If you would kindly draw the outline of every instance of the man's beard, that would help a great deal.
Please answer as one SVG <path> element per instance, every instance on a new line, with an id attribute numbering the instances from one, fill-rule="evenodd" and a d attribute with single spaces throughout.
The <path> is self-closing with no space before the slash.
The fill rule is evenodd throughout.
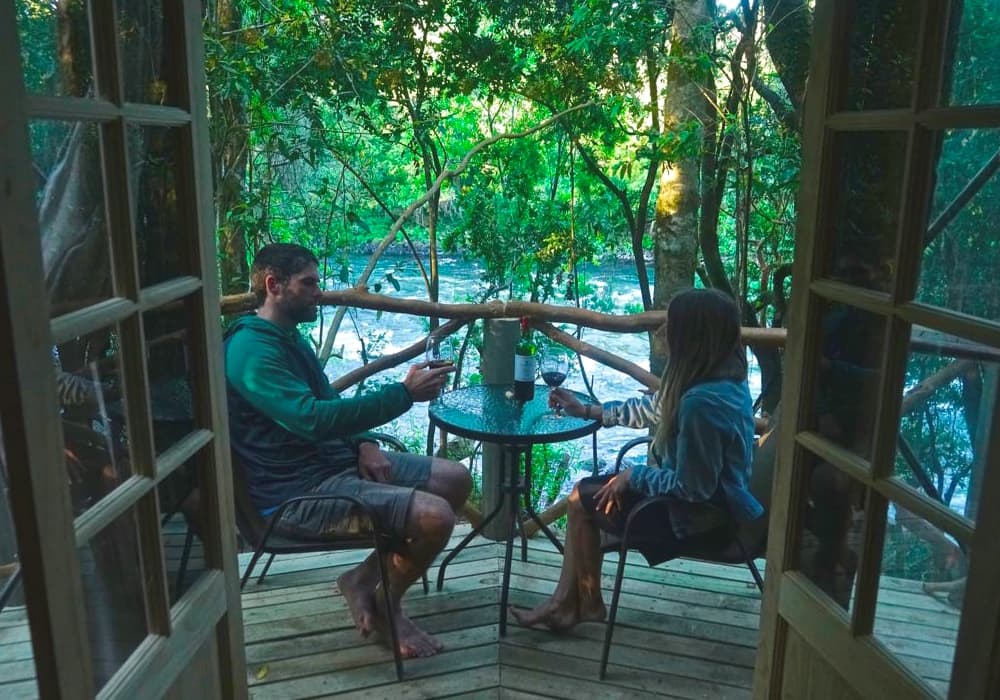
<path id="1" fill-rule="evenodd" d="M 318 307 L 315 305 L 304 305 L 302 306 L 297 306 L 288 310 L 288 315 L 297 323 L 314 322 L 318 317 Z"/>

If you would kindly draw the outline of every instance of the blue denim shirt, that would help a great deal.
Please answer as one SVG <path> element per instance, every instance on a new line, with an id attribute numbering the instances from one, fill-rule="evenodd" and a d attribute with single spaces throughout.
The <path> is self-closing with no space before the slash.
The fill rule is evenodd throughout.
<path id="1" fill-rule="evenodd" d="M 753 520 L 763 515 L 763 507 L 748 490 L 755 443 L 752 403 L 747 383 L 728 380 L 716 380 L 697 384 L 684 393 L 679 406 L 677 434 L 668 442 L 666 455 L 659 457 L 659 466 L 636 466 L 631 469 L 630 488 L 646 495 L 666 494 L 694 506 L 709 503 L 724 505 L 737 520 Z M 678 536 L 685 536 L 710 529 L 722 523 L 720 514 L 709 509 L 679 507 L 671 512 L 673 527 Z M 656 420 L 657 397 L 638 399 L 644 406 L 630 406 L 627 412 L 619 402 L 604 405 L 605 424 L 616 423 L 627 414 L 644 422 Z"/>

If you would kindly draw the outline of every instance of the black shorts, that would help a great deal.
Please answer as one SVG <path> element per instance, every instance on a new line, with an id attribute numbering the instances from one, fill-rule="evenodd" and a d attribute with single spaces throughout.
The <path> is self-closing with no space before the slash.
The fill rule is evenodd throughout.
<path id="1" fill-rule="evenodd" d="M 354 497 L 370 508 L 378 519 L 382 529 L 396 541 L 403 541 L 409 510 L 416 490 L 425 488 L 431 473 L 432 457 L 408 453 L 384 451 L 391 464 L 390 479 L 387 484 L 363 479 L 356 468 L 347 469 L 324 480 L 305 495 L 341 495 Z M 283 514 L 277 529 L 299 537 L 322 539 L 333 536 L 347 536 L 370 532 L 370 523 L 346 500 L 301 501 L 290 506 Z"/>
<path id="2" fill-rule="evenodd" d="M 710 549 L 724 546 L 729 536 L 729 528 L 723 527 L 685 537 L 682 544 L 671 524 L 671 501 L 661 501 L 643 509 L 631 526 L 629 549 L 640 551 L 651 567 L 681 555 L 683 550 L 702 548 Z M 623 508 L 614 509 L 608 514 L 596 511 L 595 498 L 600 488 L 612 478 L 613 474 L 584 478 L 577 484 L 583 508 L 593 514 L 595 522 L 601 531 L 601 547 L 604 552 L 619 551 L 628 515 L 646 496 L 630 489 L 623 498 Z"/>

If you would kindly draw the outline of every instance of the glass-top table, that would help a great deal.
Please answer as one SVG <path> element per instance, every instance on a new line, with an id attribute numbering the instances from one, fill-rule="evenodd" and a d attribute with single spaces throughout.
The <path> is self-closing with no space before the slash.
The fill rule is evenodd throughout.
<path id="1" fill-rule="evenodd" d="M 499 635 L 504 636 L 506 631 L 506 613 L 514 537 L 520 531 L 523 561 L 527 558 L 526 536 L 521 516 L 523 500 L 523 511 L 557 547 L 562 552 L 562 544 L 542 521 L 531 504 L 531 449 L 533 445 L 566 441 L 595 433 L 602 423 L 598 420 L 556 415 L 548 405 L 549 387 L 536 384 L 533 400 L 520 402 L 513 397 L 512 385 L 479 385 L 461 388 L 445 393 L 430 403 L 428 411 L 431 422 L 436 426 L 459 437 L 497 444 L 502 447 L 499 481 L 501 492 L 509 494 L 507 501 L 511 516 L 506 545 L 505 563 L 501 590 Z M 442 561 L 438 572 L 437 589 L 442 590 L 446 567 L 455 556 L 501 512 L 505 504 L 502 497 L 497 499 L 497 505 Z M 585 404 L 593 402 L 585 395 L 573 392 Z"/>

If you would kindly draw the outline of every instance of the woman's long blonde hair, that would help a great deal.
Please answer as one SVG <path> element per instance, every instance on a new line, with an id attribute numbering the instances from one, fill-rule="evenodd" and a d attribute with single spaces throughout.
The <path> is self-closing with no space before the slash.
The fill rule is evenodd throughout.
<path id="1" fill-rule="evenodd" d="M 669 303 L 666 326 L 667 362 L 660 383 L 660 415 L 653 442 L 653 452 L 660 459 L 668 453 L 668 446 L 674 439 L 678 429 L 678 411 L 682 395 L 690 388 L 699 382 L 717 379 L 745 380 L 747 375 L 746 355 L 740 337 L 740 311 L 733 299 L 724 293 L 709 289 L 691 289 L 676 294 Z"/>

